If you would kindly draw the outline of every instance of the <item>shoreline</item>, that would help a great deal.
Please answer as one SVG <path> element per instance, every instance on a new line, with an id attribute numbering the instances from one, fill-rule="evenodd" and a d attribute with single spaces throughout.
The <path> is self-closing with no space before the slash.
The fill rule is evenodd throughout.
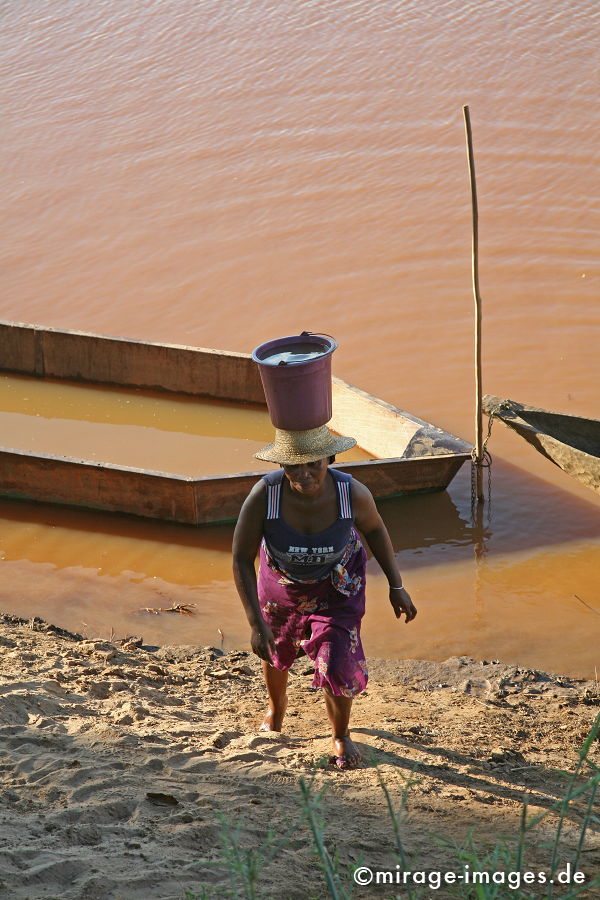
<path id="1" fill-rule="evenodd" d="M 133 639 L 113 643 L 87 639 L 40 620 L 28 620 L 0 614 L 0 644 L 3 650 L 0 729 L 2 801 L 0 808 L 0 892 L 18 900 L 183 900 L 186 890 L 200 897 L 201 885 L 218 893 L 228 884 L 219 851 L 223 814 L 238 827 L 241 842 L 264 848 L 269 827 L 280 833 L 298 813 L 299 778 L 313 779 L 316 790 L 326 786 L 325 830 L 345 864 L 392 865 L 394 838 L 379 780 L 380 775 L 397 805 L 410 783 L 402 829 L 408 858 L 423 868 L 451 868 L 448 849 L 430 835 L 462 842 L 472 827 L 484 844 L 503 834 L 517 834 L 524 795 L 531 813 L 547 811 L 560 799 L 565 780 L 560 771 L 574 769 L 580 748 L 598 712 L 600 694 L 597 683 L 499 663 L 456 656 L 444 662 L 370 660 L 370 685 L 354 705 L 351 732 L 367 763 L 363 769 L 339 772 L 325 766 L 330 740 L 321 696 L 310 688 L 312 667 L 304 657 L 291 669 L 289 710 L 281 735 L 257 731 L 266 704 L 258 660 L 247 652 L 185 646 L 148 647 Z M 261 897 L 327 896 L 305 830 L 261 875 Z M 600 832 L 589 826 L 583 868 L 588 876 L 600 873 Z M 555 815 L 548 811 L 529 853 L 530 864 L 543 865 L 543 848 Z M 565 862 L 576 841 L 574 818 L 560 840 Z M 381 889 L 356 887 L 357 898 L 386 897 Z M 591 751 L 598 765 L 598 743 Z"/>

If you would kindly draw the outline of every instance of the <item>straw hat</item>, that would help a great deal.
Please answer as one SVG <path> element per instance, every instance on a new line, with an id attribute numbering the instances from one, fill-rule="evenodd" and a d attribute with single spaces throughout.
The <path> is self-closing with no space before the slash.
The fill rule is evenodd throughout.
<path id="1" fill-rule="evenodd" d="M 288 431 L 281 429 L 276 429 L 275 441 L 269 444 L 254 454 L 256 458 L 285 465 L 296 465 L 316 461 L 345 451 L 356 445 L 356 439 L 349 437 L 335 435 L 323 424 L 319 427 L 303 431 Z"/>

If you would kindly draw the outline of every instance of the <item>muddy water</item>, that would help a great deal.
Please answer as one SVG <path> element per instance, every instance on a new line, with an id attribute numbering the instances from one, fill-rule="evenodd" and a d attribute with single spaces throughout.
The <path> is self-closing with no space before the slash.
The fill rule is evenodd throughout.
<path id="1" fill-rule="evenodd" d="M 248 351 L 262 341 L 306 328 L 333 333 L 340 344 L 332 362 L 335 374 L 468 439 L 472 434 L 472 304 L 470 284 L 470 216 L 461 106 L 469 103 L 474 130 L 480 213 L 481 286 L 484 302 L 484 390 L 556 410 L 600 418 L 598 216 L 598 5 L 587 0 L 436 4 L 331 0 L 194 3 L 190 0 L 131 5 L 112 0 L 59 0 L 50 7 L 20 5 L 0 33 L 5 89 L 2 136 L 3 276 L 0 314 L 3 318 L 140 338 Z M 492 504 L 479 528 L 470 525 L 468 472 L 461 473 L 446 495 L 384 504 L 399 557 L 421 611 L 416 622 L 393 637 L 381 579 L 373 566 L 365 639 L 371 654 L 440 657 L 465 652 L 593 676 L 600 621 L 600 506 L 596 496 L 567 478 L 498 424 L 489 443 L 494 457 Z M 2 607 L 26 614 L 39 613 L 76 629 L 142 631 L 148 640 L 180 639 L 219 643 L 218 626 L 231 646 L 246 641 L 229 574 L 229 530 L 189 531 L 2 503 Z M 133 614 L 135 607 L 169 605 L 176 598 L 198 603 L 195 619 Z"/>
<path id="2" fill-rule="evenodd" d="M 272 465 L 254 458 L 254 454 L 273 438 L 273 430 L 266 409 L 258 405 L 131 390 L 92 386 L 12 375 L 0 376 L 0 429 L 4 446 L 31 453 L 39 453 L 198 478 L 205 476 L 272 469 Z M 353 448 L 345 458 L 354 460 L 371 458 L 360 448 Z"/>

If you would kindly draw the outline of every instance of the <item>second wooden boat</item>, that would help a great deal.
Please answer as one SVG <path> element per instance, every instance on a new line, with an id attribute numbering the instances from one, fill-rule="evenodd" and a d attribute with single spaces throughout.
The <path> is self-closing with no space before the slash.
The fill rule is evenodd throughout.
<path id="1" fill-rule="evenodd" d="M 531 444 L 539 452 L 570 475 L 593 490 L 600 492 L 600 420 L 586 418 L 558 413 L 490 395 L 485 395 L 482 403 L 483 411 L 488 415 L 499 419 Z"/>

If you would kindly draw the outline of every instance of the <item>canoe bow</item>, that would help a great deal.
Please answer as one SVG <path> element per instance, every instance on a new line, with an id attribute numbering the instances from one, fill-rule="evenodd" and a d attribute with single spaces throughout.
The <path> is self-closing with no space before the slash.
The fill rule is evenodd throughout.
<path id="1" fill-rule="evenodd" d="M 596 492 L 600 493 L 600 420 L 586 418 L 558 413 L 490 395 L 484 395 L 482 403 L 482 408 L 485 414 L 492 418 L 497 418 L 514 430 L 544 456 L 568 474 Z"/>

